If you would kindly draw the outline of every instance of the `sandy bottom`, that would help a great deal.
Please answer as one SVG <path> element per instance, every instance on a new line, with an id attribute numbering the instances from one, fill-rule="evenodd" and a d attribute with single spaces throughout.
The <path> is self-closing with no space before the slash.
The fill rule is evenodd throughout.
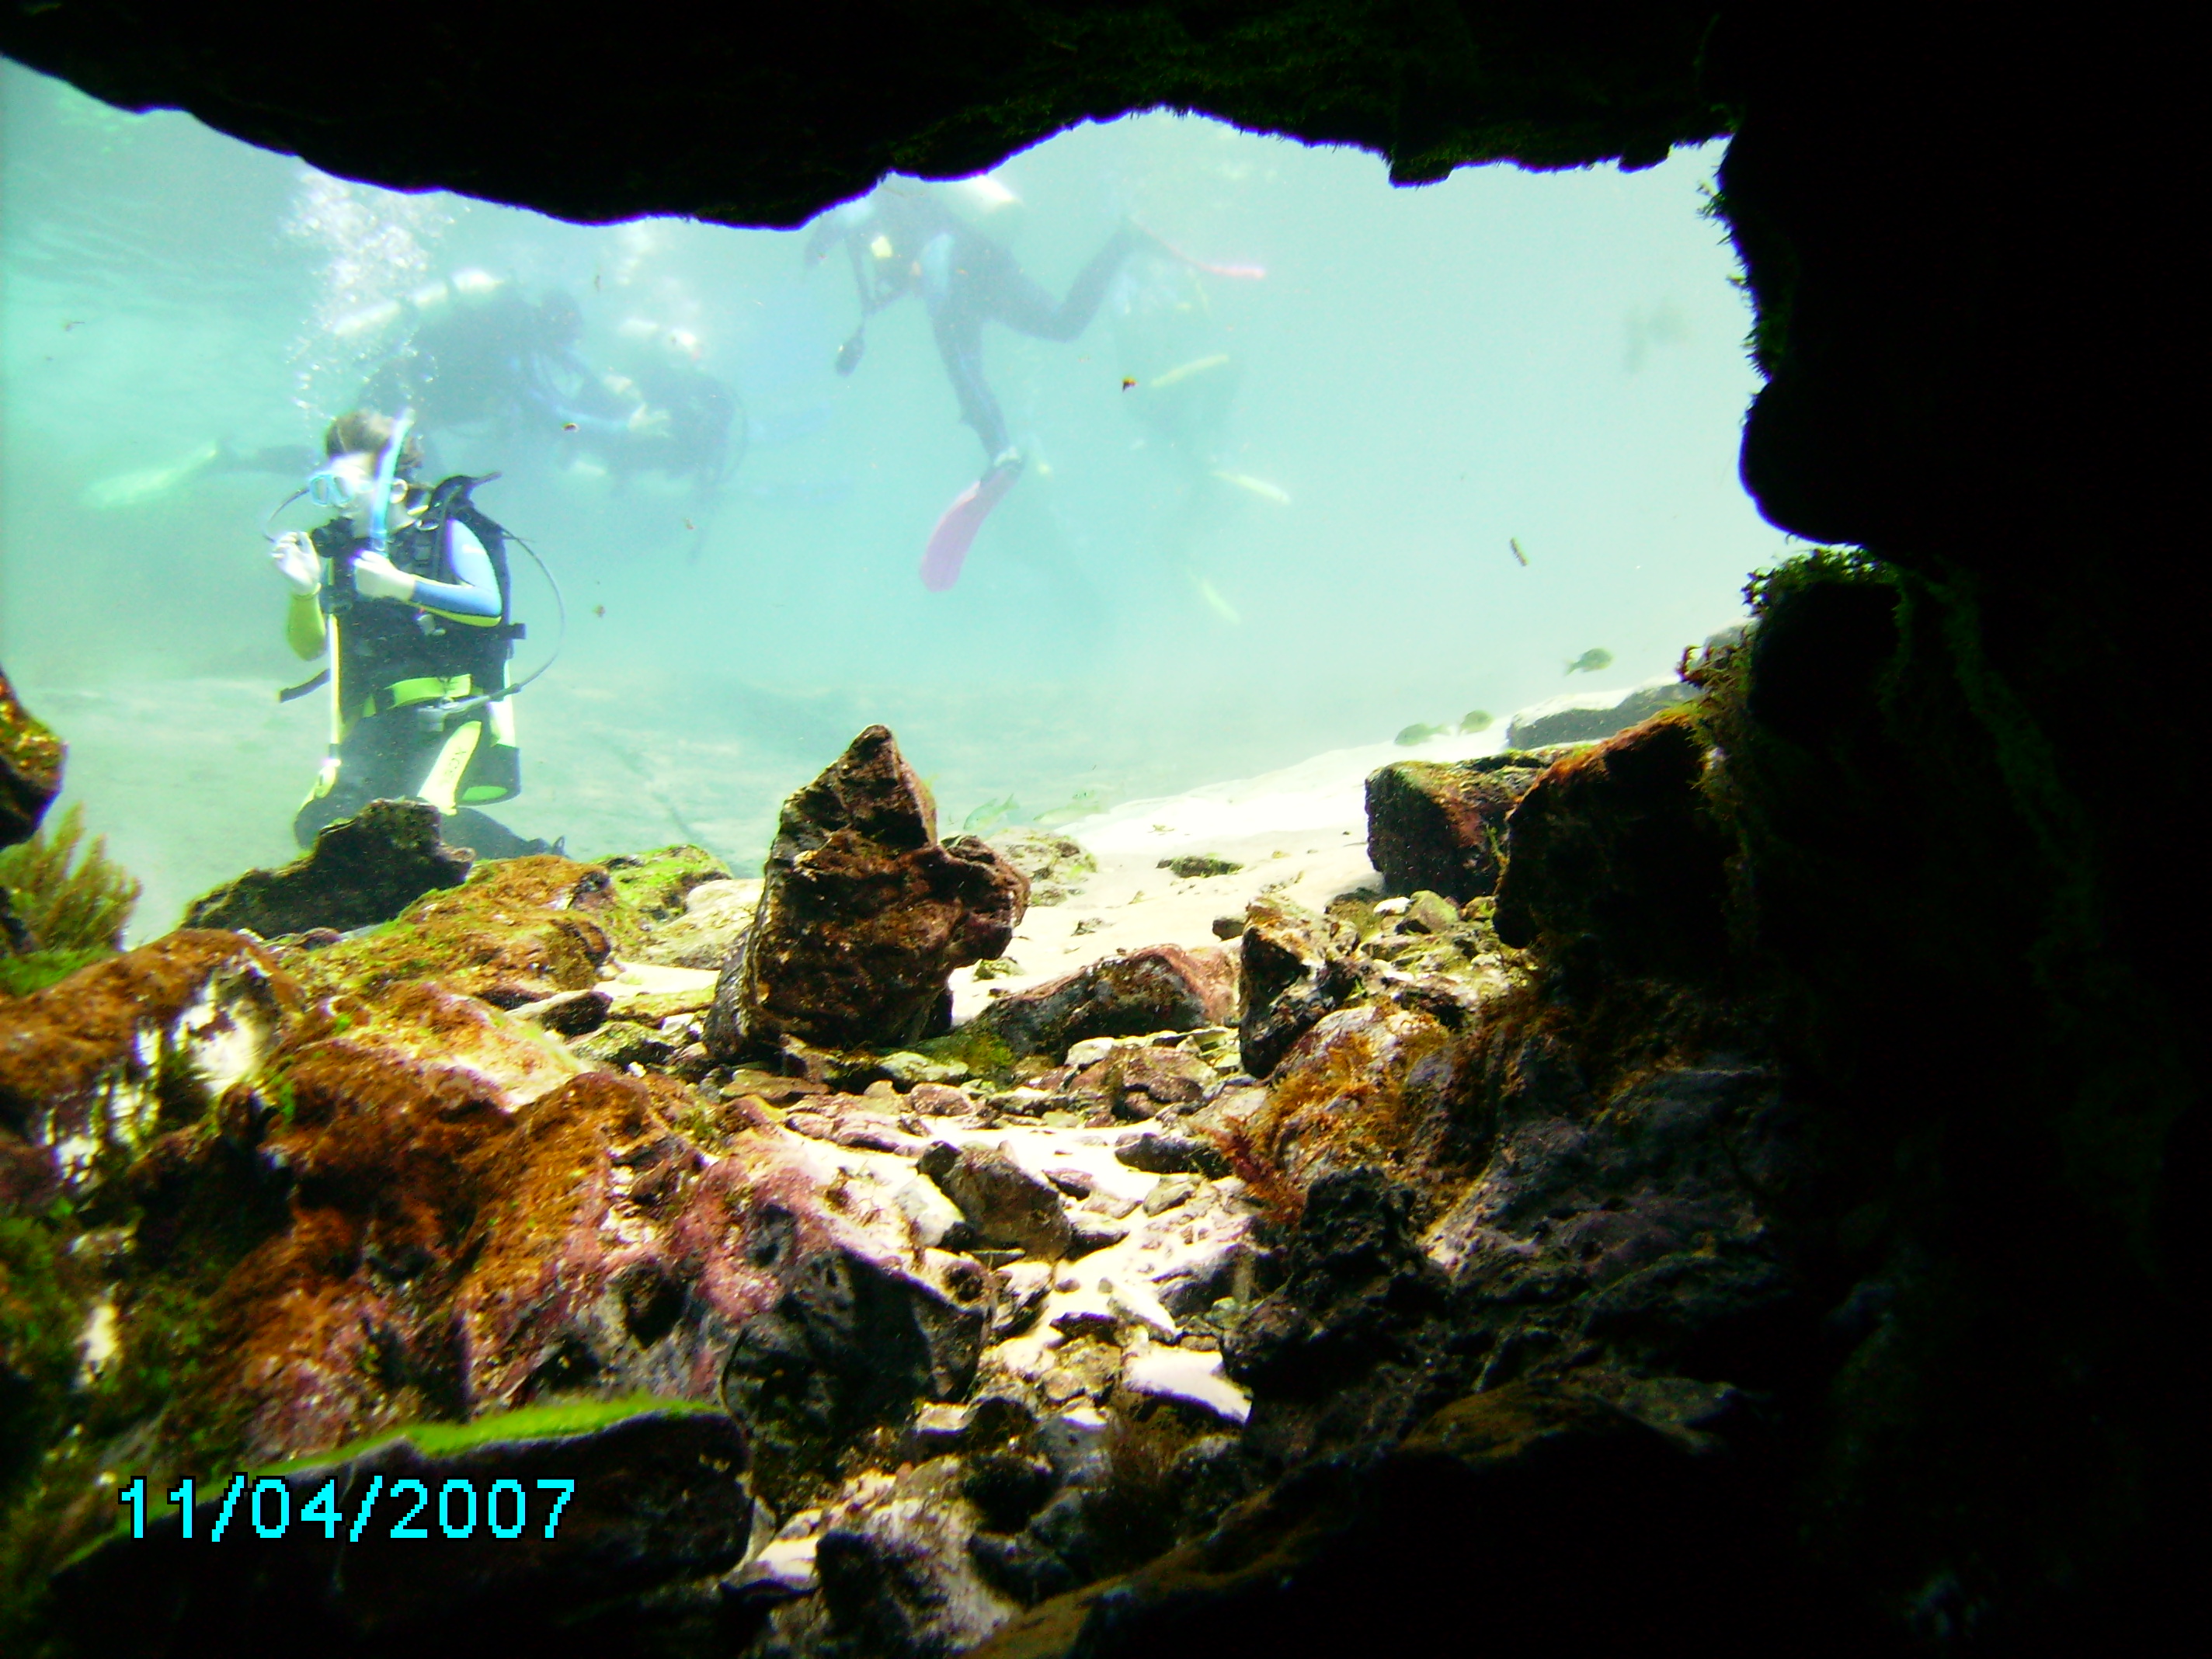
<path id="1" fill-rule="evenodd" d="M 1173 796 L 1132 802 L 1066 825 L 1058 832 L 1079 842 L 1097 860 L 1098 872 L 1063 903 L 1031 908 L 1008 951 L 1020 973 L 979 982 L 971 969 L 954 975 L 955 1018 L 965 1019 L 984 1005 L 993 989 L 1017 990 L 1049 980 L 1119 951 L 1164 942 L 1192 946 L 1216 944 L 1215 918 L 1242 918 L 1248 901 L 1274 892 L 1315 909 L 1346 891 L 1380 884 L 1367 855 L 1364 781 L 1378 767 L 1405 759 L 1454 761 L 1496 753 L 1503 745 L 1503 722 L 1479 736 L 1444 736 L 1413 747 L 1384 743 L 1328 751 L 1291 767 Z M 1230 875 L 1178 878 L 1162 862 L 1187 854 L 1212 855 L 1243 866 Z"/>

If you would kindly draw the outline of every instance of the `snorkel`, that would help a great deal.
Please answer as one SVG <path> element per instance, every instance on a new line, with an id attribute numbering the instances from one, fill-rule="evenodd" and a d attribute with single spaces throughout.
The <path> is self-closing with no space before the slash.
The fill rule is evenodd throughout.
<path id="1" fill-rule="evenodd" d="M 411 408 L 402 410 L 397 420 L 392 437 L 380 465 L 369 511 L 367 552 L 381 556 L 386 549 L 388 513 L 400 454 L 408 436 L 414 416 Z"/>

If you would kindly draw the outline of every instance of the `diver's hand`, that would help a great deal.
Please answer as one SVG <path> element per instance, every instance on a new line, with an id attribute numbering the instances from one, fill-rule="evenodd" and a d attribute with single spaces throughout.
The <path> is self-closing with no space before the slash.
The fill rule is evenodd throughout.
<path id="1" fill-rule="evenodd" d="M 313 595 L 319 587 L 320 562 L 308 538 L 303 532 L 290 532 L 276 538 L 270 550 L 273 564 L 295 592 L 302 595 Z"/>
<path id="2" fill-rule="evenodd" d="M 415 593 L 416 578 L 395 567 L 385 555 L 364 552 L 353 561 L 354 586 L 357 593 L 367 597 L 411 600 Z"/>

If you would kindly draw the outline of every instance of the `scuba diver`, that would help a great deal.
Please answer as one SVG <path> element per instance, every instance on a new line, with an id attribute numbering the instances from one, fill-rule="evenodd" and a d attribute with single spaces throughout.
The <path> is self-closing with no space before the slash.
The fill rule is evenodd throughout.
<path id="1" fill-rule="evenodd" d="M 964 421 L 975 431 L 986 454 L 986 470 L 948 508 L 932 532 L 921 566 L 921 581 L 933 592 L 951 588 L 981 524 L 1021 474 L 1024 459 L 1010 441 L 1005 419 L 982 373 L 981 332 L 988 321 L 1035 337 L 1065 342 L 1079 337 L 1095 315 L 1123 260 L 1154 239 L 1132 224 L 1123 224 L 1093 256 L 1058 301 L 1026 274 L 1006 248 L 966 224 L 933 189 L 913 180 L 890 180 L 866 198 L 834 210 L 817 221 L 806 247 L 810 263 L 817 263 L 842 244 L 849 258 L 861 306 L 861 321 L 836 355 L 836 371 L 848 376 L 861 361 L 868 319 L 910 293 L 921 296 Z"/>
<path id="2" fill-rule="evenodd" d="M 326 463 L 300 492 L 338 514 L 314 530 L 275 538 L 271 561 L 294 590 L 285 626 L 288 642 L 303 660 L 330 655 L 324 672 L 278 695 L 288 702 L 329 684 L 331 695 L 331 745 L 313 791 L 295 817 L 295 837 L 306 848 L 323 827 L 380 799 L 420 798 L 441 811 L 449 839 L 489 860 L 560 850 L 556 845 L 524 839 L 477 809 L 520 793 L 520 757 L 507 664 L 524 629 L 512 622 L 504 531 L 471 503 L 470 491 L 485 480 L 457 475 L 426 489 L 411 477 L 422 457 L 406 412 L 395 420 L 360 410 L 333 421 L 325 440 Z"/>
<path id="3" fill-rule="evenodd" d="M 748 433 L 743 408 L 732 387 L 699 367 L 704 347 L 690 331 L 633 318 L 619 325 L 613 363 L 601 382 L 609 391 L 646 411 L 606 438 L 585 427 L 578 435 L 619 477 L 646 470 L 691 478 L 701 496 L 708 493 L 743 461 Z"/>
<path id="4" fill-rule="evenodd" d="M 702 491 L 720 482 L 732 464 L 728 434 L 739 410 L 731 389 L 698 368 L 696 339 L 671 330 L 662 349 L 634 354 L 629 374 L 600 374 L 580 353 L 584 317 L 573 296 L 556 289 L 530 301 L 516 285 L 471 270 L 423 291 L 409 301 L 419 319 L 406 343 L 374 372 L 356 400 L 356 408 L 413 408 L 418 432 L 432 435 L 465 426 L 488 422 L 501 437 L 529 436 L 591 453 L 620 475 L 648 469 L 694 478 Z"/>

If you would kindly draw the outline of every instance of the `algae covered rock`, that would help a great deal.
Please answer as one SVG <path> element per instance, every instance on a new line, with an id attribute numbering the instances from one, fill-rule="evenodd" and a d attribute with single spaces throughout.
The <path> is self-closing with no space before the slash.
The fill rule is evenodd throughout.
<path id="1" fill-rule="evenodd" d="M 693 896 L 702 889 L 731 881 L 731 873 L 717 856 L 695 845 L 676 844 L 642 853 L 613 854 L 600 861 L 611 881 L 613 900 L 601 919 L 617 954 L 626 960 L 713 969 L 720 967 L 732 939 L 721 939 L 722 950 L 709 960 L 689 959 L 703 952 L 679 948 L 672 955 L 663 945 L 669 930 L 681 928 L 691 913 Z"/>
<path id="2" fill-rule="evenodd" d="M 1542 940 L 1615 972 L 1705 976 L 1725 954 L 1726 862 L 1731 847 L 1701 788 L 1707 751 L 1693 728 L 1678 716 L 1658 719 L 1557 762 L 1530 787 L 1507 822 L 1508 866 L 1497 896 L 1494 921 L 1498 939 L 1523 948 Z"/>
<path id="3" fill-rule="evenodd" d="M 0 672 L 0 847 L 12 846 L 26 839 L 36 830 L 49 804 L 60 788 L 64 753 L 63 744 L 21 704 L 4 673 Z"/>
<path id="4" fill-rule="evenodd" d="M 287 956 L 287 963 L 315 990 L 373 997 L 389 985 L 427 981 L 511 1009 L 564 991 L 591 988 L 612 949 L 600 921 L 617 902 L 606 869 L 548 854 L 483 864 L 464 884 L 425 894 L 386 925 L 356 938 Z"/>
<path id="5" fill-rule="evenodd" d="M 1030 882 L 1030 903 L 1034 907 L 1060 904 L 1079 890 L 1097 869 L 1096 860 L 1077 841 L 1047 830 L 1023 828 L 1004 830 L 990 837 L 990 844 Z"/>
<path id="6" fill-rule="evenodd" d="M 356 815 L 324 826 L 309 853 L 277 870 L 252 870 L 192 902 L 185 911 L 185 927 L 240 928 L 267 938 L 322 928 L 347 931 L 390 920 L 424 892 L 457 886 L 469 877 L 473 854 L 442 844 L 438 809 L 416 799 L 372 801 Z"/>
<path id="7" fill-rule="evenodd" d="M 934 801 L 902 757 L 889 729 L 878 726 L 864 730 L 831 767 L 785 802 L 764 872 L 760 903 L 739 956 L 726 966 L 705 1028 L 708 1048 L 721 1059 L 774 1046 L 787 1036 L 830 1048 L 902 1048 L 950 1028 L 949 976 L 954 969 L 1003 955 L 1027 904 L 1028 883 L 1019 871 L 988 845 L 969 836 L 937 840 Z"/>
<path id="8" fill-rule="evenodd" d="M 1240 1054 L 1244 1069 L 1255 1077 L 1267 1077 L 1293 1043 L 1326 1014 L 1344 1003 L 1359 987 L 1359 970 L 1350 954 L 1357 941 L 1353 928 L 1279 897 L 1262 897 L 1248 906 L 1238 959 L 1242 1012 L 1239 1027 Z"/>
<path id="9" fill-rule="evenodd" d="M 28 997 L 0 999 L 0 1200 L 27 1206 L 58 1191 L 79 1197 L 108 1180 L 146 1151 L 163 1131 L 203 1119 L 224 1091 L 258 1073 L 300 1012 L 300 992 L 266 951 L 234 932 L 189 929 L 90 966 Z"/>
<path id="10" fill-rule="evenodd" d="M 1073 1044 L 1090 1038 L 1135 1036 L 1162 1030 L 1189 1030 L 1225 1024 L 1233 1017 L 1236 993 L 1235 971 L 1225 952 L 1213 947 L 1193 948 L 1158 944 L 1113 957 L 1028 990 L 993 999 L 966 1028 L 1000 1040 L 1016 1055 L 1062 1055 Z"/>
<path id="11" fill-rule="evenodd" d="M 1369 858 L 1393 895 L 1430 890 L 1458 903 L 1493 892 L 1502 865 L 1504 819 L 1548 763 L 1548 758 L 1510 751 L 1506 754 L 1459 763 L 1401 762 L 1381 768 L 1369 776 L 1365 787 Z"/>

